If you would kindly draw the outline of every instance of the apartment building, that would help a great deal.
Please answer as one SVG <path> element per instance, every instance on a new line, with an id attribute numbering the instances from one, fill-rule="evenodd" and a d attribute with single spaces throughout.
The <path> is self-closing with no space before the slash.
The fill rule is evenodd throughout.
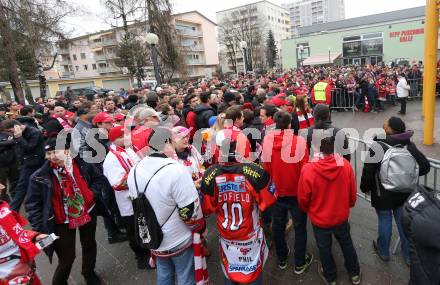
<path id="1" fill-rule="evenodd" d="M 85 78 L 102 76 L 117 75 L 125 72 L 115 65 L 117 46 L 124 36 L 124 32 L 121 27 L 69 39 L 68 43 L 63 43 L 59 44 L 58 53 L 60 56 L 58 65 L 60 78 Z M 211 76 L 219 62 L 215 33 L 216 24 L 198 12 L 192 11 L 173 15 L 173 23 L 177 31 L 187 65 L 187 76 L 194 77 Z M 144 22 L 129 26 L 130 30 L 141 37 L 147 33 L 147 23 Z M 154 74 L 152 66 L 147 66 L 146 69 L 148 79 L 154 79 Z"/>
<path id="2" fill-rule="evenodd" d="M 337 21 L 345 19 L 345 4 L 344 0 L 294 0 L 293 2 L 281 5 L 289 11 L 291 24 L 290 31 L 291 37 L 297 36 L 299 27 L 301 27 L 330 22 Z"/>
<path id="3" fill-rule="evenodd" d="M 216 17 L 219 28 L 219 38 L 225 36 L 221 33 L 228 33 L 228 29 L 221 27 L 232 26 L 237 26 L 237 22 L 244 23 L 252 27 L 258 27 L 261 36 L 260 47 L 255 49 L 265 50 L 264 48 L 269 30 L 271 30 L 274 35 L 275 42 L 279 51 L 277 55 L 281 55 L 281 41 L 288 38 L 290 35 L 290 20 L 288 10 L 268 1 L 261 1 L 241 6 L 225 10 L 216 12 Z M 228 72 L 232 71 L 232 66 L 228 59 L 225 44 L 220 42 L 220 62 L 223 72 Z M 239 41 L 235 42 L 237 53 L 236 51 L 237 68 L 239 72 L 244 70 L 243 54 L 239 45 Z M 264 52 L 260 55 L 264 57 Z"/>

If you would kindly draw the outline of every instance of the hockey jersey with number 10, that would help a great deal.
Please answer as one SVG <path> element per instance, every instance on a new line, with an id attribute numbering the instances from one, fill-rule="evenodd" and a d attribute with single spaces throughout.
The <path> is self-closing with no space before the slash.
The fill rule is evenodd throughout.
<path id="1" fill-rule="evenodd" d="M 218 216 L 217 221 L 217 227 L 221 237 L 231 240 L 245 240 L 254 234 L 260 225 L 259 210 L 263 211 L 270 206 L 276 201 L 276 194 L 269 175 L 261 166 L 253 163 L 228 163 L 226 164 L 217 164 L 212 166 L 205 171 L 201 186 L 201 190 L 204 194 L 203 203 L 203 212 L 208 215 L 216 212 Z"/>

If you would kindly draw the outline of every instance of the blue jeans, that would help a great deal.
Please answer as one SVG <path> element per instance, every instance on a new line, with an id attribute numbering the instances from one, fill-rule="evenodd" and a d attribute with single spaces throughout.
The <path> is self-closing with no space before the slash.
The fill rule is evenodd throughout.
<path id="1" fill-rule="evenodd" d="M 158 257 L 156 262 L 157 268 L 157 285 L 175 285 L 175 274 L 177 277 L 177 285 L 195 285 L 194 262 L 194 254 L 192 246 L 187 249 L 178 255 L 167 258 L 162 258 Z"/>
<path id="2" fill-rule="evenodd" d="M 261 273 L 259 277 L 253 282 L 249 283 L 246 284 L 248 285 L 262 285 L 263 283 L 263 273 Z M 225 283 L 223 284 L 228 285 L 237 285 L 240 283 L 233 282 L 227 278 L 225 277 L 224 276 L 224 281 Z"/>
<path id="3" fill-rule="evenodd" d="M 392 219 L 394 215 L 394 217 L 399 234 L 401 243 L 402 254 L 405 260 L 409 260 L 409 248 L 408 241 L 405 236 L 402 226 L 401 221 L 401 208 L 397 208 L 392 210 L 376 210 L 378 217 L 378 236 L 377 240 L 378 250 L 379 254 L 386 257 L 390 257 L 390 252 L 389 250 L 391 241 L 392 231 Z"/>
<path id="4" fill-rule="evenodd" d="M 345 260 L 344 264 L 348 272 L 350 277 L 352 277 L 360 274 L 360 267 L 356 251 L 354 247 L 350 233 L 350 226 L 347 220 L 343 224 L 330 228 L 320 228 L 314 225 L 313 226 L 314 233 L 320 256 L 325 278 L 328 282 L 332 282 L 336 280 L 337 274 L 336 264 L 335 263 L 332 252 L 332 236 L 334 235 L 340 246 Z"/>
<path id="5" fill-rule="evenodd" d="M 305 264 L 305 257 L 307 245 L 307 214 L 299 209 L 298 202 L 296 197 L 279 197 L 275 204 L 272 206 L 273 222 L 272 226 L 273 234 L 273 238 L 275 245 L 277 256 L 279 261 L 286 261 L 288 257 L 288 249 L 285 237 L 285 229 L 289 212 L 290 212 L 294 223 L 295 239 L 294 249 L 295 257 L 295 265 L 301 266 Z"/>

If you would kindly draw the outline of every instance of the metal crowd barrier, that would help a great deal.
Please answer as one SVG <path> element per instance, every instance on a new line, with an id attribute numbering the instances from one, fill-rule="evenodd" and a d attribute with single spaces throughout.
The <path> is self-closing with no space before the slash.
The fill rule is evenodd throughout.
<path id="1" fill-rule="evenodd" d="M 360 184 L 362 172 L 361 173 L 363 164 L 361 153 L 363 151 L 367 152 L 371 143 L 357 138 L 348 137 L 349 139 L 358 144 L 355 151 L 352 155 L 351 163 L 354 170 L 357 186 L 358 191 L 357 196 L 371 203 L 371 199 L 369 195 L 361 192 L 359 192 L 360 188 Z M 419 184 L 429 187 L 435 190 L 440 190 L 440 185 L 438 185 L 440 171 L 440 161 L 432 158 L 428 158 L 431 166 L 430 172 L 426 175 L 419 178 Z M 400 236 L 394 245 L 392 250 L 393 254 L 396 254 L 400 243 Z"/>
<path id="2" fill-rule="evenodd" d="M 407 82 L 411 89 L 409 91 L 409 97 L 412 98 L 421 98 L 423 93 L 423 82 L 422 78 L 417 78 L 419 79 L 408 79 Z"/>
<path id="3" fill-rule="evenodd" d="M 411 89 L 410 88 L 409 94 L 409 98 L 422 98 L 423 94 L 423 78 L 420 78 L 416 79 L 408 79 L 407 82 Z M 440 83 L 437 83 L 436 86 L 436 96 L 439 96 L 440 94 Z"/>
<path id="4" fill-rule="evenodd" d="M 332 98 L 332 102 L 330 108 L 331 109 L 338 110 L 345 110 L 349 109 L 353 112 L 354 112 L 354 108 L 355 106 L 353 93 L 348 93 L 345 89 L 343 90 L 339 88 L 336 88 L 332 90 L 331 94 Z"/>

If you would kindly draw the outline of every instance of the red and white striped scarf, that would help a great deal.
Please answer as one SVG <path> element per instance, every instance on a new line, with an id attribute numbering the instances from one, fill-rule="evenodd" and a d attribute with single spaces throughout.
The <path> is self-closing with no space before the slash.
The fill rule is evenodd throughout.
<path id="1" fill-rule="evenodd" d="M 196 285 L 210 285 L 209 275 L 208 273 L 206 259 L 202 246 L 202 242 L 201 235 L 198 233 L 194 232 L 193 235 L 193 245 L 194 255 L 195 273 L 195 277 Z"/>

